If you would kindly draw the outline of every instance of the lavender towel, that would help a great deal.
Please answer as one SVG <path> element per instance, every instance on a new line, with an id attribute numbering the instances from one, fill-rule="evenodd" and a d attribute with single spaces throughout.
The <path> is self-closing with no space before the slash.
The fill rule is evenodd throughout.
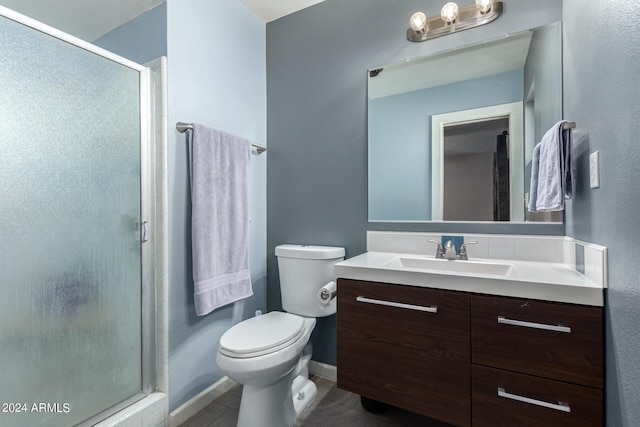
<path id="1" fill-rule="evenodd" d="M 532 162 L 532 174 L 530 195 L 532 199 L 528 210 L 535 206 L 535 211 L 559 211 L 564 209 L 565 198 L 575 198 L 575 184 L 574 163 L 572 149 L 572 137 L 571 130 L 563 130 L 563 125 L 567 121 L 560 121 L 545 133 L 539 145 L 539 159 L 536 166 L 534 151 L 534 162 Z"/>
<path id="2" fill-rule="evenodd" d="M 191 196 L 192 204 L 192 247 L 195 309 L 198 316 L 203 316 L 220 307 L 253 295 L 249 271 L 248 248 L 249 202 L 248 197 L 251 142 L 229 134 L 194 123 L 189 139 Z"/>

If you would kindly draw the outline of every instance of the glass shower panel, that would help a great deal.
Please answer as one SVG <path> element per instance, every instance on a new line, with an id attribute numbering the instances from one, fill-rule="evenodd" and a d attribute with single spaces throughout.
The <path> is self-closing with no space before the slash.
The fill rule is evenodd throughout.
<path id="1" fill-rule="evenodd" d="M 89 418 L 141 392 L 141 254 L 139 231 L 141 198 L 140 169 L 140 75 L 138 71 L 6 18 L 0 18 L 0 290 L 0 426 L 71 426 Z"/>

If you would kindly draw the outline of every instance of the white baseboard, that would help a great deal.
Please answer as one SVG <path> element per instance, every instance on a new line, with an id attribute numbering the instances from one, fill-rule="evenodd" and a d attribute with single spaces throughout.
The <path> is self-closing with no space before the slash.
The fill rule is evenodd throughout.
<path id="1" fill-rule="evenodd" d="M 323 377 L 329 379 L 333 381 L 337 381 L 337 367 L 335 366 L 311 360 L 309 363 L 309 372 L 311 375 L 315 375 Z"/>
<path id="2" fill-rule="evenodd" d="M 236 385 L 234 381 L 225 376 L 215 383 L 185 403 L 169 414 L 168 427 L 177 427 L 184 423 L 190 418 L 195 415 L 209 405 L 216 399 Z"/>

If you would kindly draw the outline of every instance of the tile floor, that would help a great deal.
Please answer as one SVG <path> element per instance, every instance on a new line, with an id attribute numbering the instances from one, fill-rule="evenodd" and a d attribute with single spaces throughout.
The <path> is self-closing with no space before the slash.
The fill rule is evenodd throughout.
<path id="1" fill-rule="evenodd" d="M 335 382 L 321 377 L 311 376 L 318 388 L 318 394 L 312 403 L 300 416 L 293 427 L 390 427 L 394 426 L 413 427 L 445 427 L 449 425 L 410 412 L 395 408 L 391 408 L 387 411 L 379 414 L 372 414 L 363 409 L 360 403 L 360 396 L 337 388 Z M 236 427 L 238 412 L 242 390 L 240 386 L 235 386 L 185 423 L 181 427 Z"/>

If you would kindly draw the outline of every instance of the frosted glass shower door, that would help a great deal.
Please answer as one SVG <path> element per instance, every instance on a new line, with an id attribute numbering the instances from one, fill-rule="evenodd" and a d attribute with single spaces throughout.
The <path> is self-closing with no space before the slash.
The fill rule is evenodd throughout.
<path id="1" fill-rule="evenodd" d="M 27 26 L 0 15 L 0 405 L 0 426 L 73 426 L 141 392 L 141 279 L 142 275 L 140 234 L 141 206 L 141 69 L 137 69 Z"/>

